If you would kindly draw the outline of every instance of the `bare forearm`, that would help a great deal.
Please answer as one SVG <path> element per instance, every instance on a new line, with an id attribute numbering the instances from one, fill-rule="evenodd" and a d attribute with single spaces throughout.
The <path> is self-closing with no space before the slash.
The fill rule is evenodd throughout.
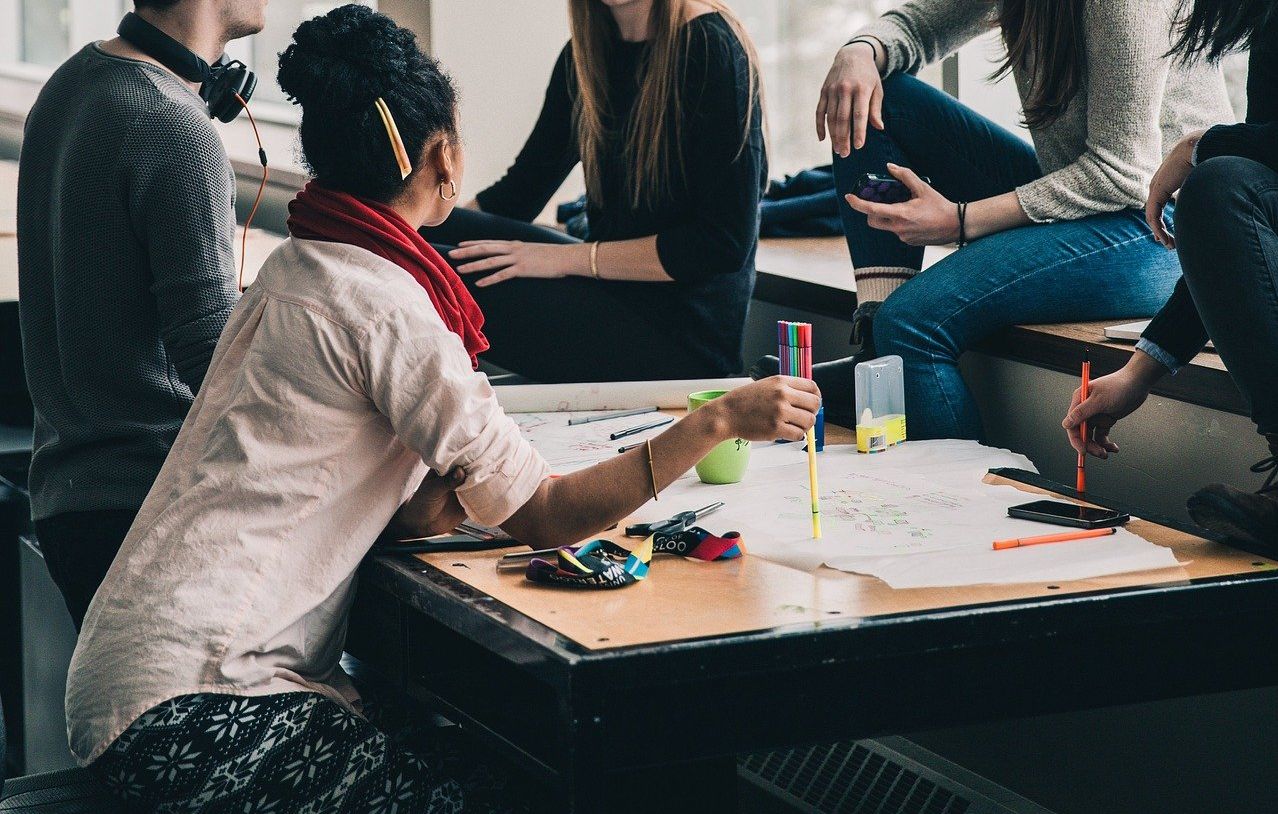
<path id="1" fill-rule="evenodd" d="M 1009 192 L 994 197 L 972 202 L 968 205 L 965 221 L 966 238 L 970 240 L 1033 223 L 1024 211 L 1015 192 Z"/>
<path id="2" fill-rule="evenodd" d="M 1147 392 L 1168 373 L 1167 367 L 1153 357 L 1138 348 L 1123 369 L 1123 373 Z"/>
<path id="3" fill-rule="evenodd" d="M 672 278 L 667 274 L 662 265 L 656 248 L 656 236 L 625 240 L 600 242 L 596 250 L 595 264 L 600 279 L 648 282 L 671 282 Z M 590 244 L 584 244 L 578 251 L 579 256 L 572 266 L 572 273 L 584 276 L 595 276 L 589 258 Z"/>
<path id="4" fill-rule="evenodd" d="M 663 489 L 681 476 L 721 441 L 729 437 L 727 422 L 716 405 L 712 404 L 694 412 L 651 441 L 653 468 L 649 469 L 647 445 L 643 445 L 588 469 L 543 482 L 535 495 L 502 526 L 523 543 L 540 548 L 576 543 L 609 527 L 630 514 L 652 497 L 654 472 L 657 490 Z"/>

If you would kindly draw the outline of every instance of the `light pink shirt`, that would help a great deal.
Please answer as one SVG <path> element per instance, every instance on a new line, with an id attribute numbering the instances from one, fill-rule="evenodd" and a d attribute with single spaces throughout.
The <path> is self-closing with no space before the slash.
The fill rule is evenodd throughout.
<path id="1" fill-rule="evenodd" d="M 416 490 L 428 468 L 441 473 L 461 465 L 468 477 L 457 495 L 473 520 L 489 525 L 503 522 L 528 500 L 550 470 L 501 409 L 484 375 L 473 372 L 460 339 L 445 327 L 424 291 L 405 271 L 372 253 L 349 245 L 288 239 L 273 253 L 236 308 L 218 344 L 204 384 L 149 495 L 89 610 L 71 665 L 66 702 L 71 749 L 84 764 L 93 761 L 144 711 L 174 696 L 202 692 L 256 695 L 312 689 L 350 707 L 357 699 L 339 664 L 356 567 L 399 506 Z"/>

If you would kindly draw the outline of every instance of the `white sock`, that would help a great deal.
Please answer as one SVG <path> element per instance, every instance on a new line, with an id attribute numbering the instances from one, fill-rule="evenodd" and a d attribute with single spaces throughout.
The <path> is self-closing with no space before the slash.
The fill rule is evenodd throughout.
<path id="1" fill-rule="evenodd" d="M 854 270 L 858 303 L 874 301 L 883 302 L 894 291 L 917 274 L 920 270 L 904 267 L 880 266 L 859 268 Z"/>

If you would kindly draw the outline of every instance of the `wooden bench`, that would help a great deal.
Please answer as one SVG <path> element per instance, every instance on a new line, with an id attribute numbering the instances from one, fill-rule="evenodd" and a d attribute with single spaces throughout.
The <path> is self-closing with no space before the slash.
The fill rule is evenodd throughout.
<path id="1" fill-rule="evenodd" d="M 754 299 L 835 319 L 848 320 L 856 307 L 856 294 L 845 242 L 841 237 L 817 238 L 773 238 L 760 241 Z M 1085 351 L 1090 355 L 1096 377 L 1121 368 L 1134 352 L 1134 343 L 1106 340 L 1104 328 L 1127 320 L 1118 319 L 1104 322 L 1017 326 L 976 347 L 982 353 L 1076 376 Z M 1204 351 L 1176 375 L 1165 377 L 1153 390 L 1156 395 L 1240 415 L 1249 414 L 1245 403 L 1216 352 Z M 925 259 L 925 267 L 949 252 L 944 248 L 930 251 Z"/>

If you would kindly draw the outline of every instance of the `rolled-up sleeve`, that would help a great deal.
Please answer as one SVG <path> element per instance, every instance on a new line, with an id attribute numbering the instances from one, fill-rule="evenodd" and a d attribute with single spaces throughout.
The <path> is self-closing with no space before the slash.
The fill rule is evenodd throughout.
<path id="1" fill-rule="evenodd" d="M 471 369 L 469 358 L 461 342 L 428 306 L 411 303 L 381 319 L 363 344 L 365 385 L 368 395 L 405 445 L 419 454 L 430 469 L 441 474 L 460 466 L 466 473 L 466 481 L 456 494 L 471 518 L 486 525 L 500 525 L 526 503 L 549 473 L 549 467 L 500 407 L 486 376 Z"/>
<path id="2" fill-rule="evenodd" d="M 1153 319 L 1140 338 L 1137 347 L 1164 365 L 1174 374 L 1191 361 L 1203 348 L 1208 340 L 1208 334 L 1186 283 L 1183 277 L 1177 284 L 1170 299 Z"/>

